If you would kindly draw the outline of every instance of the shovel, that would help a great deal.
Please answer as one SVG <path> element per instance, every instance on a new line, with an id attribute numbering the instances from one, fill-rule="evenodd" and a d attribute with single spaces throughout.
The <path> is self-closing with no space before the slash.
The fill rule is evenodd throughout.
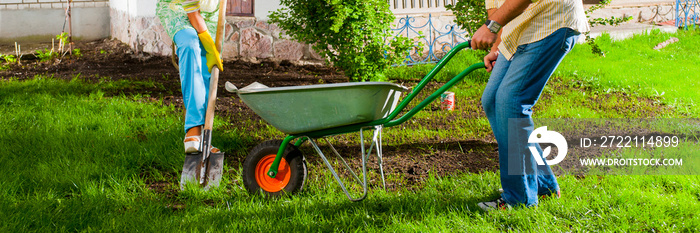
<path id="1" fill-rule="evenodd" d="M 202 186 L 206 191 L 211 188 L 218 187 L 220 183 L 223 170 L 224 153 L 211 153 L 211 134 L 213 126 L 213 122 L 215 113 L 218 80 L 220 71 L 215 65 L 212 69 L 209 87 L 208 105 L 205 117 L 205 123 L 203 128 L 201 146 L 201 152 L 186 154 L 180 181 L 180 187 L 183 191 L 185 186 L 192 185 Z M 222 33 L 224 29 L 226 6 L 226 0 L 221 0 L 219 4 L 219 14 L 216 37 L 216 42 L 217 50 L 221 51 L 222 37 Z"/>

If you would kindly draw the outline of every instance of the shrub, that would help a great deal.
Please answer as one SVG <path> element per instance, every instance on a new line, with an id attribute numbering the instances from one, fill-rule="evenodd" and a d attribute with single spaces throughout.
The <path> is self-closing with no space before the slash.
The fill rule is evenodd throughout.
<path id="1" fill-rule="evenodd" d="M 445 5 L 446 9 L 452 11 L 455 16 L 455 22 L 458 26 L 466 31 L 470 36 L 478 30 L 487 18 L 487 11 L 485 8 L 485 0 L 458 0 L 455 5 Z"/>
<path id="2" fill-rule="evenodd" d="M 390 24 L 396 19 L 390 11 L 386 0 L 281 0 L 282 9 L 277 10 L 270 15 L 270 21 L 276 24 L 295 40 L 312 45 L 314 50 L 327 59 L 335 66 L 343 70 L 346 75 L 354 81 L 377 80 L 382 80 L 384 71 L 392 65 L 403 61 L 413 44 L 409 38 L 397 37 L 388 42 L 386 38 L 390 38 Z"/>

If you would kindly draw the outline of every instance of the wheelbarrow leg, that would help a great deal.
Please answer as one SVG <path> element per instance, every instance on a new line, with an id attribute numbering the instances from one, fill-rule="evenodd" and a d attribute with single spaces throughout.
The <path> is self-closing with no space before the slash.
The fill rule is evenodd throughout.
<path id="1" fill-rule="evenodd" d="M 375 136 L 374 138 L 377 149 L 378 165 L 379 165 L 382 182 L 384 190 L 386 190 L 386 185 L 385 178 L 383 170 L 383 159 L 382 140 L 382 127 L 383 126 L 379 125 L 375 127 Z M 377 133 L 378 135 L 378 141 L 377 138 Z"/>
<path id="2" fill-rule="evenodd" d="M 372 152 L 373 145 L 374 146 L 376 146 L 377 155 L 378 159 L 378 163 L 384 190 L 386 190 L 386 185 L 385 178 L 383 170 L 383 164 L 382 143 L 381 145 L 382 137 L 382 131 L 383 127 L 380 125 L 378 125 L 373 128 L 375 128 L 371 143 L 369 149 L 368 147 L 367 156 L 369 156 Z"/>
<path id="3" fill-rule="evenodd" d="M 367 197 L 367 160 L 372 151 L 373 147 L 377 146 L 377 150 L 380 164 L 380 170 L 382 178 L 382 182 L 385 188 L 385 184 L 383 170 L 381 163 L 382 158 L 381 153 L 381 143 L 377 141 L 381 140 L 381 126 L 377 126 L 374 133 L 371 144 L 369 144 L 369 148 L 365 149 L 363 129 L 360 129 L 360 136 L 362 167 L 362 174 L 363 178 L 361 180 L 359 177 L 347 163 L 329 141 L 325 137 L 324 139 L 331 148 L 334 154 L 340 159 L 347 170 L 349 170 L 357 182 L 361 184 L 364 193 L 358 198 L 353 198 L 348 191 L 345 185 L 339 177 L 335 170 L 319 147 L 314 139 L 308 138 L 311 144 L 327 166 L 345 194 L 351 201 L 360 201 Z"/>
<path id="4" fill-rule="evenodd" d="M 329 139 L 325 138 L 324 139 L 328 145 L 329 145 L 332 150 L 338 157 L 342 162 L 344 165 L 350 172 L 356 180 L 357 182 L 361 183 L 362 181 L 350 167 L 347 163 L 340 155 L 334 147 L 328 140 Z"/>
<path id="5" fill-rule="evenodd" d="M 362 159 L 362 166 L 363 182 L 359 182 L 362 186 L 363 190 L 363 194 L 358 198 L 353 198 L 349 193 L 343 182 L 340 179 L 338 175 L 333 167 L 323 153 L 319 147 L 314 139 L 309 139 L 311 144 L 322 159 L 331 172 L 335 179 L 339 184 L 342 190 L 348 198 L 352 201 L 360 201 L 366 198 L 367 194 L 367 185 L 366 162 L 367 159 L 364 152 L 364 145 L 362 142 L 362 148 L 363 152 Z M 345 167 L 354 174 L 349 166 Z M 340 155 L 336 153 L 337 156 L 340 157 Z M 338 152 L 335 149 L 334 152 Z M 358 180 L 360 178 L 356 176 Z"/>

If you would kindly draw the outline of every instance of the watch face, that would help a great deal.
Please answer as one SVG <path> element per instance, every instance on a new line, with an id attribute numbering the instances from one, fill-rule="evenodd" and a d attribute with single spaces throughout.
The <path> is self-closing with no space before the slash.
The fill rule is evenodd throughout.
<path id="1" fill-rule="evenodd" d="M 500 25 L 496 22 L 492 20 L 488 20 L 487 23 L 487 27 L 491 32 L 496 33 L 500 30 Z"/>

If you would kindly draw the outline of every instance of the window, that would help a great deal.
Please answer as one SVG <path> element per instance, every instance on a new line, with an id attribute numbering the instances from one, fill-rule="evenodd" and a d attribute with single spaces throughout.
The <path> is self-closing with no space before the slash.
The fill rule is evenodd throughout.
<path id="1" fill-rule="evenodd" d="M 254 0 L 228 0 L 227 11 L 227 15 L 240 16 L 254 16 Z"/>

